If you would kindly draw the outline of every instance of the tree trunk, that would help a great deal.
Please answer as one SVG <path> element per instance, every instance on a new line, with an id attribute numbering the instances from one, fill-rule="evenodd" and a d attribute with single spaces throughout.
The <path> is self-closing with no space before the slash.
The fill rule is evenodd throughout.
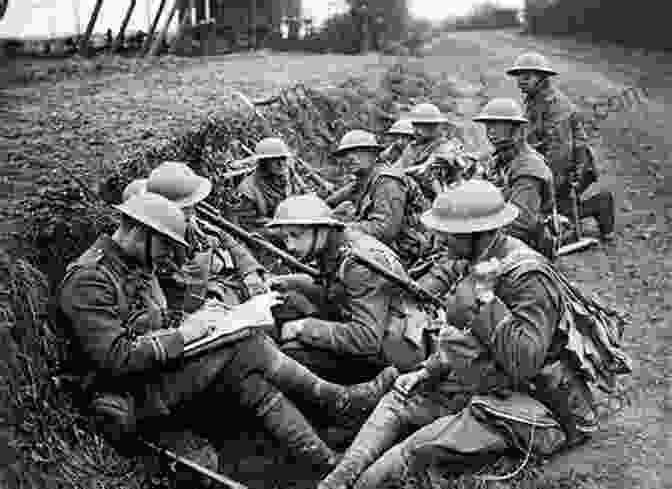
<path id="1" fill-rule="evenodd" d="M 168 16 L 162 28 L 161 32 L 154 41 L 148 54 L 148 56 L 158 56 L 161 46 L 167 35 L 168 30 L 174 16 L 178 8 L 179 0 L 175 0 Z"/>
<path id="2" fill-rule="evenodd" d="M 166 0 L 161 0 L 157 11 L 155 15 L 149 31 L 141 49 L 141 54 L 147 53 L 150 47 L 159 21 L 162 13 L 165 7 Z"/>
<path id="3" fill-rule="evenodd" d="M 126 29 L 136 5 L 136 0 L 131 0 L 125 16 L 121 25 L 120 29 L 114 42 L 112 48 L 112 52 L 114 53 L 118 52 L 123 45 L 124 38 Z"/>
<path id="4" fill-rule="evenodd" d="M 90 51 L 89 47 L 90 39 L 98 16 L 104 0 L 97 0 L 88 23 L 87 28 L 84 35 L 81 39 L 79 49 L 80 55 L 87 57 L 90 55 Z"/>

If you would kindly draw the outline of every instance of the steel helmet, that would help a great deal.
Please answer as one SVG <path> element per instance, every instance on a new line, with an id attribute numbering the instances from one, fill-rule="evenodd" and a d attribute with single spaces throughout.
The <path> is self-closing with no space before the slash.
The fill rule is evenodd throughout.
<path id="1" fill-rule="evenodd" d="M 495 98 L 491 100 L 483 107 L 478 115 L 472 119 L 474 122 L 507 121 L 517 123 L 525 123 L 529 122 L 524 113 L 522 108 L 515 100 L 508 98 Z"/>
<path id="2" fill-rule="evenodd" d="M 255 147 L 255 156 L 257 160 L 260 160 L 274 158 L 288 158 L 292 156 L 290 150 L 282 139 L 274 137 L 264 138 L 257 143 Z"/>
<path id="3" fill-rule="evenodd" d="M 516 76 L 523 72 L 539 72 L 550 76 L 559 74 L 557 72 L 551 69 L 548 60 L 541 54 L 534 52 L 526 52 L 517 57 L 512 67 L 505 72 L 511 76 Z"/>
<path id="4" fill-rule="evenodd" d="M 127 216 L 150 228 L 154 231 L 185 247 L 189 246 L 185 240 L 185 236 L 187 225 L 185 215 L 177 205 L 165 197 L 160 195 L 148 192 L 143 192 L 145 193 L 133 195 L 126 201 L 114 207 Z"/>
<path id="5" fill-rule="evenodd" d="M 413 107 L 409 113 L 408 118 L 412 123 L 437 124 L 451 122 L 439 109 L 436 105 L 429 103 L 422 103 Z"/>
<path id="6" fill-rule="evenodd" d="M 461 182 L 437 196 L 431 208 L 422 214 L 421 219 L 422 223 L 430 229 L 450 234 L 465 234 L 486 231 L 500 228 L 510 223 L 517 217 L 519 212 L 516 206 L 505 201 L 502 192 L 494 185 L 486 180 L 476 179 L 469 179 Z"/>
<path id="7" fill-rule="evenodd" d="M 344 227 L 343 223 L 331 217 L 332 211 L 328 205 L 314 193 L 288 197 L 280 203 L 276 209 L 274 217 L 266 226 L 271 227 L 295 225 L 316 226 L 323 226 Z"/>
<path id="8" fill-rule="evenodd" d="M 146 191 L 146 187 L 147 179 L 135 179 L 126 186 L 123 191 L 122 196 L 122 202 L 124 202 L 134 195 L 143 193 Z"/>
<path id="9" fill-rule="evenodd" d="M 381 147 L 378 143 L 375 135 L 367 131 L 356 129 L 358 130 L 352 130 L 346 133 L 341 139 L 338 148 L 332 153 L 335 155 L 339 155 L 344 153 L 347 151 L 360 148 L 373 150 L 377 151 L 381 149 Z"/>
<path id="10" fill-rule="evenodd" d="M 212 189 L 212 184 L 209 179 L 196 175 L 194 171 L 185 163 L 172 161 L 168 161 L 163 163 L 154 169 L 147 180 L 145 191 L 161 195 L 176 203 L 180 207 L 186 207 L 193 206 L 207 197 L 210 193 Z"/>
<path id="11" fill-rule="evenodd" d="M 415 134 L 413 129 L 412 122 L 408 119 L 402 119 L 395 122 L 386 132 L 386 134 L 393 135 L 405 135 L 414 136 Z"/>

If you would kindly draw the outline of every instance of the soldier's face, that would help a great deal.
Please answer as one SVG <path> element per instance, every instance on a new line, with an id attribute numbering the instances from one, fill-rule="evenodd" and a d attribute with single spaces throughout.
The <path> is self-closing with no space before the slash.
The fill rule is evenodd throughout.
<path id="1" fill-rule="evenodd" d="M 343 154 L 339 160 L 341 167 L 345 175 L 352 175 L 356 177 L 361 177 L 368 174 L 375 164 L 376 160 L 376 156 L 374 152 L 363 149 L 354 149 Z"/>
<path id="2" fill-rule="evenodd" d="M 308 258 L 309 255 L 315 251 L 317 233 L 315 228 L 311 226 L 289 226 L 284 229 L 284 236 L 285 244 L 289 252 L 300 259 Z"/>
<path id="3" fill-rule="evenodd" d="M 490 143 L 497 148 L 500 145 L 505 142 L 509 144 L 513 137 L 514 129 L 514 125 L 506 121 L 490 121 L 486 123 L 486 133 Z"/>
<path id="4" fill-rule="evenodd" d="M 516 76 L 518 86 L 521 91 L 526 94 L 532 93 L 536 88 L 540 82 L 543 78 L 539 73 L 530 71 L 527 72 L 523 71 Z"/>
<path id="5" fill-rule="evenodd" d="M 156 264 L 174 261 L 176 257 L 176 246 L 174 242 L 162 235 L 155 233 L 151 233 L 150 255 L 152 262 Z"/>
<path id="6" fill-rule="evenodd" d="M 473 234 L 451 234 L 439 233 L 440 235 L 439 239 L 442 246 L 448 248 L 457 258 L 464 259 L 470 259 L 473 252 Z"/>
<path id="7" fill-rule="evenodd" d="M 278 158 L 268 158 L 262 161 L 262 163 L 266 169 L 269 174 L 277 177 L 281 177 L 286 175 L 287 169 L 287 158 L 283 157 Z"/>
<path id="8" fill-rule="evenodd" d="M 426 141 L 434 139 L 441 135 L 441 125 L 434 123 L 413 123 L 413 128 L 415 132 L 415 137 L 420 141 Z"/>

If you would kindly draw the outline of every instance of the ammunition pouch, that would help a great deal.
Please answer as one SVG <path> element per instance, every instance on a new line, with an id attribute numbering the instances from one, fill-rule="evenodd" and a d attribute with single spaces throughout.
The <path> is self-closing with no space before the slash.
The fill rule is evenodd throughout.
<path id="1" fill-rule="evenodd" d="M 534 397 L 548 407 L 561 424 L 567 435 L 567 443 L 571 446 L 582 442 L 599 428 L 593 395 L 589 386 L 569 364 L 567 360 L 561 359 L 545 366 L 534 380 Z"/>

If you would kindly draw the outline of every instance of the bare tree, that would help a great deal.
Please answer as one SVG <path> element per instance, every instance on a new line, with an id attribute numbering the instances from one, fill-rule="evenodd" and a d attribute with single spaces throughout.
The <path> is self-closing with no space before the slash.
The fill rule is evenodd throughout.
<path id="1" fill-rule="evenodd" d="M 157 56 L 165 39 L 167 35 L 167 32 L 180 3 L 180 0 L 175 0 L 168 16 L 163 26 L 160 34 L 156 38 L 153 43 L 149 52 L 148 51 L 148 56 Z"/>
<path id="2" fill-rule="evenodd" d="M 112 52 L 114 53 L 118 52 L 123 44 L 125 33 L 127 27 L 133 12 L 136 6 L 136 0 L 131 0 L 128 8 L 112 47 Z"/>
<path id="3" fill-rule="evenodd" d="M 104 0 L 97 0 L 88 23 L 87 28 L 80 42 L 79 51 L 82 56 L 89 56 L 90 52 L 89 45 L 91 36 L 97 19 Z"/>
<path id="4" fill-rule="evenodd" d="M 147 53 L 151 45 L 157 26 L 166 4 L 166 0 L 160 0 L 160 3 L 148 33 L 144 41 L 141 51 L 141 53 Z"/>

